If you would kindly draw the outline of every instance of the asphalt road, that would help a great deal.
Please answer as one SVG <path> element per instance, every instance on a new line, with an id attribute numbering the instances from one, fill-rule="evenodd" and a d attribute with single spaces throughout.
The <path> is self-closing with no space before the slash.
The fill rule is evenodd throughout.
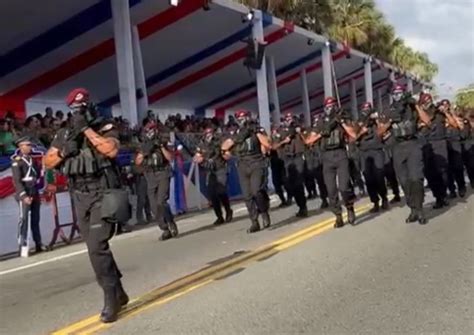
<path id="1" fill-rule="evenodd" d="M 106 329 L 91 327 L 107 334 L 270 334 L 470 334 L 474 333 L 474 277 L 473 240 L 474 195 L 466 200 L 452 205 L 448 211 L 430 211 L 430 222 L 425 226 L 403 223 L 408 210 L 398 207 L 375 217 L 365 215 L 359 219 L 360 225 L 337 230 L 325 229 L 306 238 L 296 238 L 293 244 L 278 248 L 267 257 L 236 266 L 236 270 L 224 276 L 205 281 L 191 290 L 178 289 L 170 298 L 132 313 Z M 312 211 L 313 217 L 298 221 L 293 219 L 296 208 L 273 211 L 274 224 L 271 229 L 252 235 L 244 233 L 249 224 L 244 210 L 238 209 L 236 222 L 216 228 L 208 226 L 212 221 L 212 213 L 197 215 L 179 222 L 183 237 L 171 241 L 159 242 L 156 227 L 120 236 L 113 241 L 113 249 L 124 276 L 124 285 L 132 297 L 139 297 L 152 290 L 205 267 L 213 268 L 276 240 L 310 227 L 332 216 L 326 212 Z M 64 327 L 95 314 L 101 309 L 101 293 L 94 280 L 83 245 L 79 244 L 25 260 L 14 259 L 0 263 L 0 334 L 44 334 Z M 311 201 L 314 209 L 318 201 Z"/>

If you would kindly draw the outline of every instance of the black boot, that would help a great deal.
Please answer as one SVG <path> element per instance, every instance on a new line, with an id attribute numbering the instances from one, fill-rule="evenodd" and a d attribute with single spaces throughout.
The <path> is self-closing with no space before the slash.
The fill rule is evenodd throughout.
<path id="1" fill-rule="evenodd" d="M 329 207 L 329 206 L 328 202 L 326 198 L 324 198 L 320 201 L 322 201 L 320 207 L 320 209 L 325 209 Z"/>
<path id="2" fill-rule="evenodd" d="M 117 294 L 117 298 L 119 302 L 120 305 L 123 306 L 127 305 L 129 301 L 129 298 L 123 287 L 121 282 L 119 282 L 116 292 Z"/>
<path id="3" fill-rule="evenodd" d="M 247 233 L 252 234 L 250 233 L 254 233 L 260 231 L 260 226 L 257 220 L 253 221 L 252 222 L 252 223 L 250 227 L 247 231 Z"/>
<path id="4" fill-rule="evenodd" d="M 116 321 L 121 308 L 119 301 L 117 297 L 117 290 L 116 286 L 106 286 L 103 288 L 104 292 L 104 306 L 101 312 L 100 316 L 100 320 L 104 323 L 108 323 Z"/>
<path id="5" fill-rule="evenodd" d="M 427 220 L 425 216 L 424 215 L 423 210 L 419 210 L 418 213 L 418 221 L 420 225 L 425 225 L 427 222 Z"/>
<path id="6" fill-rule="evenodd" d="M 226 212 L 225 222 L 230 223 L 233 219 L 233 210 L 229 208 Z"/>
<path id="7" fill-rule="evenodd" d="M 379 204 L 380 203 L 376 202 L 372 205 L 374 206 L 370 209 L 370 213 L 375 213 L 379 212 L 380 209 Z"/>
<path id="8" fill-rule="evenodd" d="M 168 230 L 164 230 L 160 238 L 161 241 L 164 241 L 172 238 L 173 237 L 170 231 L 170 230 L 166 229 Z"/>
<path id="9" fill-rule="evenodd" d="M 172 221 L 167 225 L 169 226 L 169 230 L 171 234 L 171 237 L 176 237 L 178 234 L 178 229 L 176 223 L 173 221 Z"/>
<path id="10" fill-rule="evenodd" d="M 303 218 L 308 217 L 308 212 L 306 207 L 302 207 L 304 208 L 300 208 L 296 215 L 296 217 L 298 217 Z"/>
<path id="11" fill-rule="evenodd" d="M 409 215 L 405 221 L 406 223 L 410 223 L 415 222 L 418 220 L 418 214 L 416 210 L 412 209 L 411 210 Z"/>
<path id="12" fill-rule="evenodd" d="M 456 191 L 451 191 L 449 194 L 449 198 L 452 199 L 456 199 L 457 197 Z"/>
<path id="13" fill-rule="evenodd" d="M 355 213 L 354 208 L 353 206 L 349 206 L 351 207 L 347 207 L 348 223 L 352 224 L 350 225 L 355 225 L 356 217 Z"/>
<path id="14" fill-rule="evenodd" d="M 382 206 L 381 206 L 383 210 L 388 210 L 390 206 L 389 205 L 388 199 L 387 198 L 383 198 L 382 201 Z"/>
<path id="15" fill-rule="evenodd" d="M 50 251 L 50 248 L 46 246 L 45 246 L 42 244 L 38 244 L 35 249 L 36 253 L 47 252 L 45 251 Z"/>
<path id="16" fill-rule="evenodd" d="M 466 194 L 466 189 L 464 188 L 460 188 L 458 194 L 459 192 L 459 197 L 462 198 L 464 198 Z"/>
<path id="17" fill-rule="evenodd" d="M 336 220 L 334 224 L 334 228 L 342 228 L 344 226 L 344 222 L 342 216 L 342 214 L 338 214 L 337 216 L 336 214 Z"/>
<path id="18" fill-rule="evenodd" d="M 225 221 L 224 220 L 221 216 L 220 218 L 218 218 L 214 221 L 213 225 L 216 226 L 222 225 Z"/>
<path id="19" fill-rule="evenodd" d="M 266 213 L 262 213 L 263 228 L 265 229 L 269 227 L 270 227 L 271 223 L 271 221 L 270 216 L 268 212 L 264 212 Z"/>
<path id="20" fill-rule="evenodd" d="M 432 208 L 435 209 L 440 209 L 444 207 L 449 205 L 449 204 L 446 199 L 441 198 L 437 198 L 435 203 Z"/>
<path id="21" fill-rule="evenodd" d="M 390 204 L 394 204 L 400 202 L 401 200 L 401 198 L 399 194 L 395 194 L 393 198 L 391 199 Z"/>

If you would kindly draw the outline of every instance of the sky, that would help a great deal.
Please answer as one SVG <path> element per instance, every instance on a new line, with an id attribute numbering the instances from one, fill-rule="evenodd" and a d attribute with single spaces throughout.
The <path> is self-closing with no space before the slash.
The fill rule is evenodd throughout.
<path id="1" fill-rule="evenodd" d="M 385 16 L 388 22 L 394 26 L 397 34 L 405 40 L 406 44 L 416 50 L 427 53 L 432 61 L 438 65 L 440 71 L 433 81 L 436 85 L 438 94 L 443 97 L 452 98 L 457 90 L 474 82 L 474 0 L 375 0 L 379 9 Z"/>

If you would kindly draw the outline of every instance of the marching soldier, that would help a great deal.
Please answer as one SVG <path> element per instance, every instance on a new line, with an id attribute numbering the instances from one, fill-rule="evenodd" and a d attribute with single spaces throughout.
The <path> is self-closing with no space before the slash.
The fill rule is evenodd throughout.
<path id="1" fill-rule="evenodd" d="M 168 202 L 170 189 L 170 182 L 172 175 L 171 164 L 173 160 L 173 154 L 168 142 L 159 135 L 157 129 L 157 124 L 152 120 L 145 128 L 145 139 L 136 158 L 136 163 L 139 167 L 143 165 L 148 189 L 148 196 L 150 201 L 152 213 L 155 218 L 162 233 L 160 240 L 165 241 L 178 235 L 178 229 L 176 224 Z"/>
<path id="2" fill-rule="evenodd" d="M 32 142 L 28 136 L 23 136 L 14 141 L 19 150 L 18 153 L 12 156 L 12 170 L 14 186 L 16 194 L 15 195 L 20 207 L 19 238 L 19 244 L 21 248 L 27 246 L 28 233 L 29 225 L 31 230 L 33 239 L 35 243 L 37 253 L 49 250 L 42 243 L 39 223 L 40 221 L 40 209 L 41 201 L 36 186 L 39 174 L 39 170 L 30 154 L 32 150 Z"/>
<path id="3" fill-rule="evenodd" d="M 56 135 L 49 149 L 43 159 L 44 166 L 49 169 L 60 168 L 63 174 L 67 176 L 81 234 L 87 245 L 90 260 L 98 283 L 104 291 L 104 307 L 100 316 L 101 321 L 106 323 L 116 321 L 121 308 L 128 303 L 129 299 L 122 286 L 121 280 L 122 276 L 114 259 L 109 243 L 119 222 L 127 222 L 131 213 L 127 192 L 121 188 L 121 183 L 118 167 L 115 161 L 119 149 L 118 132 L 113 124 L 99 117 L 93 107 L 89 102 L 89 92 L 82 88 L 70 92 L 66 101 L 72 112 L 72 122 L 71 128 L 62 129 Z"/>
<path id="4" fill-rule="evenodd" d="M 249 213 L 251 221 L 251 225 L 247 232 L 252 233 L 259 231 L 261 229 L 258 219 L 261 215 L 264 229 L 269 227 L 271 223 L 269 213 L 270 201 L 267 191 L 267 178 L 268 174 L 267 170 L 268 166 L 266 157 L 264 157 L 264 153 L 271 151 L 271 143 L 263 128 L 252 122 L 249 111 L 237 111 L 236 117 L 239 127 L 233 137 L 225 140 L 221 146 L 222 151 L 226 154 L 233 148 L 238 160 L 238 169 L 240 184 L 247 209 Z"/>
<path id="5" fill-rule="evenodd" d="M 378 114 L 372 107 L 371 102 L 367 102 L 362 106 L 361 113 L 361 118 L 359 122 L 360 131 L 358 135 L 357 143 L 361 158 L 361 162 L 368 193 L 373 206 L 370 212 L 378 212 L 380 208 L 380 199 L 382 202 L 382 209 L 388 209 L 389 205 L 387 198 L 387 190 L 385 182 L 385 175 L 384 170 L 385 156 L 384 147 L 381 139 L 377 133 L 377 124 Z"/>
<path id="6" fill-rule="evenodd" d="M 396 173 L 406 197 L 408 206 L 411 210 L 409 215 L 406 220 L 406 223 L 418 221 L 421 225 L 427 222 L 423 212 L 424 193 L 423 182 L 424 178 L 423 171 L 423 165 L 422 144 L 418 138 L 417 126 L 419 118 L 424 122 L 429 123 L 429 118 L 424 111 L 416 107 L 416 103 L 411 96 L 405 93 L 405 88 L 398 84 L 393 87 L 392 92 L 393 102 L 386 117 L 387 121 L 379 125 L 378 130 L 378 134 L 383 137 L 389 130 L 394 138 L 393 153 L 394 166 Z"/>
<path id="7" fill-rule="evenodd" d="M 285 166 L 285 170 L 287 178 L 286 188 L 290 194 L 294 197 L 299 209 L 298 213 L 295 215 L 298 217 L 307 217 L 307 207 L 304 186 L 304 181 L 305 163 L 304 158 L 305 144 L 301 132 L 301 128 L 294 124 L 292 113 L 286 113 L 284 120 L 284 126 L 280 131 L 280 141 L 273 144 L 273 149 L 281 152 Z"/>
<path id="8" fill-rule="evenodd" d="M 233 212 L 230 206 L 230 202 L 227 192 L 227 178 L 228 174 L 227 167 L 227 160 L 229 156 L 224 157 L 220 148 L 221 140 L 213 128 L 210 127 L 205 129 L 204 134 L 204 138 L 199 147 L 194 157 L 194 161 L 204 167 L 207 172 L 207 188 L 209 197 L 213 208 L 217 218 L 213 225 L 220 225 L 226 222 L 231 222 L 233 217 Z M 222 207 L 224 207 L 226 214 L 225 219 L 223 218 Z"/>
<path id="9" fill-rule="evenodd" d="M 272 175 L 272 181 L 275 189 L 275 193 L 277 194 L 281 202 L 279 208 L 287 207 L 290 203 L 290 197 L 288 194 L 288 200 L 285 196 L 284 192 L 285 178 L 285 168 L 284 161 L 282 160 L 278 151 L 272 148 L 270 152 L 270 164 Z M 279 129 L 272 129 L 272 142 L 279 141 L 280 137 Z"/>
<path id="10" fill-rule="evenodd" d="M 358 136 L 353 127 L 346 123 L 347 118 L 342 111 L 338 111 L 337 106 L 337 101 L 332 97 L 327 97 L 324 102 L 324 116 L 312 131 L 306 140 L 306 145 L 312 145 L 318 141 L 321 141 L 324 180 L 327 188 L 330 207 L 336 217 L 335 228 L 340 228 L 344 226 L 342 214 L 342 210 L 338 194 L 340 192 L 348 214 L 348 222 L 353 225 L 356 219 L 355 215 L 354 206 L 355 197 L 350 178 L 349 161 L 346 149 L 347 141 L 347 137 L 354 139 Z"/>

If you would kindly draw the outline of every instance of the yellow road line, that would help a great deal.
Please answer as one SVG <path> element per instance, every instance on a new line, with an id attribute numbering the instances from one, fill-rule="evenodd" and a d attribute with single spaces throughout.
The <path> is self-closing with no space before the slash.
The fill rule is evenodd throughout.
<path id="1" fill-rule="evenodd" d="M 318 223 L 275 241 L 252 252 L 245 253 L 222 263 L 210 266 L 193 273 L 147 293 L 133 300 L 120 314 L 120 320 L 129 318 L 153 307 L 161 305 L 173 300 L 194 290 L 210 283 L 220 277 L 223 277 L 230 274 L 237 269 L 257 260 L 266 258 L 331 229 L 334 222 L 334 217 Z M 107 329 L 114 324 L 105 324 L 101 323 L 98 315 L 94 315 L 63 328 L 52 333 L 54 335 L 79 334 L 92 334 L 100 330 Z M 356 208 L 356 213 L 359 214 L 366 212 L 371 205 L 364 205 Z"/>

